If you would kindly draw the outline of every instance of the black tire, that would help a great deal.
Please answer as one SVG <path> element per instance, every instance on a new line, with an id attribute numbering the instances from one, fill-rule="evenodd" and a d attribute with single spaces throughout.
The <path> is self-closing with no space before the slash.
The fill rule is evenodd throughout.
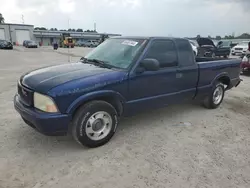
<path id="1" fill-rule="evenodd" d="M 105 144 L 111 139 L 115 132 L 118 124 L 118 117 L 117 112 L 114 107 L 110 104 L 104 101 L 100 101 L 96 100 L 97 101 L 92 101 L 84 105 L 78 109 L 73 119 L 71 130 L 72 135 L 75 140 L 76 141 L 81 144 L 88 147 L 93 148 L 101 146 Z M 99 111 L 103 111 L 109 114 L 112 120 L 110 132 L 103 138 L 99 140 L 94 140 L 89 137 L 86 132 L 86 129 L 89 124 L 87 123 L 90 117 L 94 114 Z"/>
<path id="2" fill-rule="evenodd" d="M 222 102 L 224 98 L 225 90 L 224 86 L 221 82 L 217 82 L 214 86 L 210 94 L 204 99 L 204 103 L 203 103 L 206 108 L 211 109 L 215 109 L 219 107 Z M 222 97 L 218 103 L 215 103 L 213 99 L 214 95 L 214 93 L 217 88 L 223 89 L 222 90 Z"/>
<path id="3" fill-rule="evenodd" d="M 227 59 L 229 55 L 224 55 L 224 59 L 225 57 Z"/>
<path id="4" fill-rule="evenodd" d="M 240 75 L 244 75 L 245 73 L 245 72 L 244 68 L 240 68 Z"/>

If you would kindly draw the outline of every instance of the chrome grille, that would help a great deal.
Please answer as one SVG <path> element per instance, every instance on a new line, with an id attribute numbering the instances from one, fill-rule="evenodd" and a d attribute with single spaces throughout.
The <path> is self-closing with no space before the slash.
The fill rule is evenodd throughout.
<path id="1" fill-rule="evenodd" d="M 243 50 L 243 48 L 235 48 L 235 50 Z"/>
<path id="2" fill-rule="evenodd" d="M 33 91 L 32 91 L 27 88 L 23 86 L 19 83 L 18 86 L 18 93 L 20 97 L 22 103 L 27 106 L 32 106 L 33 104 Z"/>

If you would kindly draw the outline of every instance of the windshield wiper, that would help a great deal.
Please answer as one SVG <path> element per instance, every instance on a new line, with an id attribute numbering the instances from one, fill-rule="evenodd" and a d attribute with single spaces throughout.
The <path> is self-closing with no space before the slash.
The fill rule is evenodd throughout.
<path id="1" fill-rule="evenodd" d="M 86 59 L 82 59 L 86 62 L 87 61 L 88 62 L 92 62 L 95 64 L 93 65 L 99 66 L 103 68 L 109 68 L 109 69 L 113 68 L 113 66 L 108 64 L 107 62 L 96 59 L 90 59 L 84 58 Z"/>

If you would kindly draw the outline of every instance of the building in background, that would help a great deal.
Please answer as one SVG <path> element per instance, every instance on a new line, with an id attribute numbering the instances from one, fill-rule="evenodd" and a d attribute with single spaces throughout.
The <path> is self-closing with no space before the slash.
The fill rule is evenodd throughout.
<path id="1" fill-rule="evenodd" d="M 9 41 L 13 43 L 13 44 L 22 45 L 24 40 L 34 40 L 33 29 L 34 31 L 34 26 L 32 25 L 19 24 L 15 24 L 3 23 L 4 24 L 0 24 L 0 39 L 8 40 Z"/>
<path id="2" fill-rule="evenodd" d="M 39 44 L 47 46 L 48 45 L 52 45 L 54 41 L 55 42 L 59 42 L 60 38 L 61 38 L 63 33 L 69 33 L 70 35 L 76 42 L 80 40 L 80 41 L 89 40 L 99 40 L 101 39 L 103 35 L 107 35 L 108 37 L 117 36 L 122 36 L 119 34 L 103 33 L 83 32 L 61 31 L 38 30 L 34 30 L 34 26 L 32 25 L 18 24 L 12 24 L 6 23 L 4 24 L 0 24 L 0 39 L 4 39 L 10 41 L 15 45 L 22 45 L 24 40 L 33 40 L 39 43 Z"/>
<path id="3" fill-rule="evenodd" d="M 59 42 L 60 38 L 61 38 L 63 33 L 68 33 L 75 41 L 75 42 L 79 41 L 98 40 L 98 41 L 103 37 L 101 36 L 106 35 L 109 37 L 117 36 L 121 36 L 120 34 L 102 33 L 85 32 L 81 32 L 63 31 L 58 31 L 40 30 L 34 30 L 33 32 L 37 42 L 41 43 L 43 45 L 50 45 L 54 43 L 52 42 Z"/>

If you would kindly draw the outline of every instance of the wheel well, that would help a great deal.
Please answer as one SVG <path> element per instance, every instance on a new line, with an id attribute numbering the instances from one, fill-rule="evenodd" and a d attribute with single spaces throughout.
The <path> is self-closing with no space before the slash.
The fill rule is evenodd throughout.
<path id="1" fill-rule="evenodd" d="M 123 112 L 123 107 L 122 102 L 118 99 L 112 96 L 105 96 L 101 97 L 98 97 L 88 100 L 84 102 L 75 109 L 73 113 L 74 114 L 76 113 L 78 109 L 87 103 L 95 100 L 99 100 L 104 101 L 112 105 L 116 110 L 119 116 L 121 116 Z"/>
<path id="2" fill-rule="evenodd" d="M 225 76 L 221 77 L 217 80 L 219 81 L 225 85 L 227 86 L 227 89 L 230 85 L 230 78 L 228 76 Z"/>

